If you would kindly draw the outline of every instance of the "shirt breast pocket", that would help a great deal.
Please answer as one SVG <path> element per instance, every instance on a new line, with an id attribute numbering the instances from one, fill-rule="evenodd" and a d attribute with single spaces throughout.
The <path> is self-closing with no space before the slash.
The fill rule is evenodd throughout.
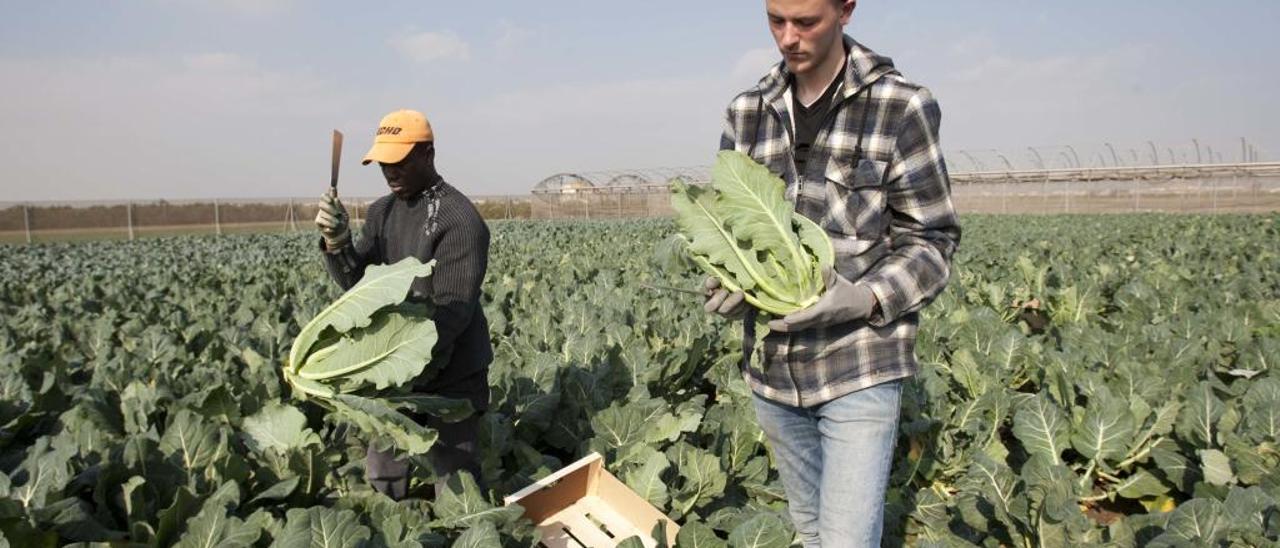
<path id="1" fill-rule="evenodd" d="M 884 230 L 887 206 L 884 184 L 884 177 L 887 163 L 863 158 L 854 166 L 851 161 L 837 161 L 829 162 L 826 170 L 825 193 L 826 210 L 819 224 L 831 232 L 858 239 L 875 240 L 880 238 Z"/>

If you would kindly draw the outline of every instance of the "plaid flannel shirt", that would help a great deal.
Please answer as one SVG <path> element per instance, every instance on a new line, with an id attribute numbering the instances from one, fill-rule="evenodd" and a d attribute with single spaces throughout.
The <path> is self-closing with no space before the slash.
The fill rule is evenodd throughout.
<path id="1" fill-rule="evenodd" d="M 797 173 L 792 150 L 794 135 L 790 112 L 790 74 L 781 62 L 753 88 L 738 95 L 728 107 L 720 149 L 734 149 L 749 154 L 787 182 L 786 195 L 797 211 L 821 225 L 833 240 L 838 274 L 870 289 L 878 301 L 878 311 L 870 318 L 794 333 L 768 333 L 756 352 L 754 323 L 748 317 L 744 345 L 744 376 L 758 395 L 790 406 L 811 407 L 873 385 L 913 375 L 918 370 L 914 354 L 919 311 L 944 289 L 950 274 L 950 261 L 961 235 L 950 195 L 950 183 L 938 139 L 940 109 L 928 89 L 905 80 L 888 59 L 844 36 L 848 59 L 844 78 L 833 99 L 831 111 L 811 147 L 804 173 Z"/>

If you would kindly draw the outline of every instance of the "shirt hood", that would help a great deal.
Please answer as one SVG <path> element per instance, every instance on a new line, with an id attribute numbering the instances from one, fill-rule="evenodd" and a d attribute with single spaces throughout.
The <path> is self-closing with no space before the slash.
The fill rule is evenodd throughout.
<path id="1" fill-rule="evenodd" d="M 845 48 L 848 52 L 844 74 L 844 81 L 838 95 L 843 98 L 851 97 L 866 87 L 886 76 L 899 74 L 891 58 L 877 53 L 858 42 L 846 34 L 843 38 Z M 773 102 L 785 92 L 791 80 L 792 74 L 786 67 L 785 60 L 778 62 L 758 83 L 766 101 Z"/>

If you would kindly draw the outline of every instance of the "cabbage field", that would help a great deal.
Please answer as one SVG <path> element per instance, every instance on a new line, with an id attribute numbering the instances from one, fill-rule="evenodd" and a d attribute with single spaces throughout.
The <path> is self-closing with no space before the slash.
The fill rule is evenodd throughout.
<path id="1" fill-rule="evenodd" d="M 412 500 L 396 503 L 373 492 L 363 479 L 363 441 L 349 425 L 325 422 L 322 409 L 292 399 L 279 371 L 298 329 L 340 293 L 324 272 L 312 235 L 256 235 L 0 247 L 0 528 L 5 546 L 55 546 L 82 541 L 128 546 L 530 546 L 536 534 L 515 508 L 502 508 L 500 498 L 594 450 L 604 454 L 609 470 L 681 525 L 679 545 L 783 547 L 793 540 L 782 493 L 738 371 L 740 327 L 703 312 L 699 296 L 663 290 L 658 286 L 700 287 L 700 275 L 670 258 L 664 240 L 675 228 L 667 221 L 495 222 L 485 302 L 497 355 L 490 374 L 494 406 L 482 418 L 483 492 L 466 476 L 432 499 L 426 472 L 411 485 Z M 886 517 L 888 544 L 947 546 L 1274 546 L 1280 524 L 1280 216 L 1145 216 L 967 217 L 950 287 L 924 314 L 918 352 L 923 372 L 907 384 Z"/>

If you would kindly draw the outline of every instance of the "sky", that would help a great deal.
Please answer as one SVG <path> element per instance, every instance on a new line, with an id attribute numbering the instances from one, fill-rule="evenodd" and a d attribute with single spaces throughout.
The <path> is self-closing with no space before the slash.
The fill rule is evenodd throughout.
<path id="1" fill-rule="evenodd" d="M 449 182 L 471 196 L 523 194 L 545 177 L 562 172 L 595 172 L 710 164 L 717 148 L 724 107 L 736 93 L 753 85 L 779 57 L 767 27 L 763 0 L 466 2 L 386 0 L 361 4 L 326 0 L 45 0 L 38 2 L 0 1 L 0 201 L 312 197 L 328 188 L 331 129 L 347 134 L 339 189 L 346 195 L 375 196 L 386 192 L 377 167 L 360 165 L 381 115 L 401 107 L 421 110 L 436 132 L 437 167 Z M 862 0 L 845 32 L 892 59 L 906 77 L 931 88 L 943 111 L 941 138 L 954 170 L 974 167 L 961 150 L 983 163 L 994 162 L 996 150 L 1016 165 L 1067 163 L 1064 145 L 1074 145 L 1086 165 L 1107 162 L 1111 143 L 1124 163 L 1195 158 L 1193 139 L 1227 161 L 1239 161 L 1242 137 L 1266 159 L 1280 160 L 1280 32 L 1280 3 L 1273 0 L 1160 0 L 1040 2 L 1005 0 Z"/>

